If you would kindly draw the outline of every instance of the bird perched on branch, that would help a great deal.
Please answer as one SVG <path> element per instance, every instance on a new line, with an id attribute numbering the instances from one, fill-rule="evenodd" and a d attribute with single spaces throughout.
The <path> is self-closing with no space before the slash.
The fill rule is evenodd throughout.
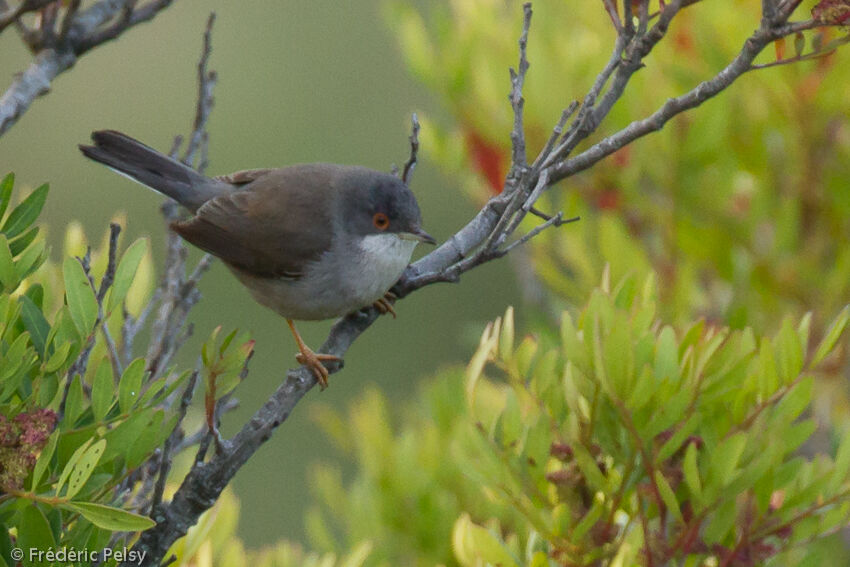
<path id="1" fill-rule="evenodd" d="M 312 352 L 295 328 L 293 320 L 321 320 L 342 316 L 374 303 L 384 312 L 391 309 L 384 296 L 406 268 L 417 242 L 436 243 L 421 227 L 421 215 L 415 196 L 405 184 L 395 176 L 362 167 L 321 163 L 297 165 L 282 168 L 246 170 L 215 178 L 208 177 L 118 131 L 93 131 L 94 146 L 79 146 L 84 155 L 182 204 L 193 216 L 170 225 L 183 239 L 221 259 L 259 302 L 285 317 L 298 345 L 297 361 L 311 369 L 323 389 L 327 386 L 328 371 L 322 361 L 341 361 L 337 356 Z"/>

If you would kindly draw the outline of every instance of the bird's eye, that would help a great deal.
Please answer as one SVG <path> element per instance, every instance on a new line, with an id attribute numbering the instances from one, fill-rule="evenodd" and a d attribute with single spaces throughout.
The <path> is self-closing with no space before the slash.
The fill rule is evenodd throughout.
<path id="1" fill-rule="evenodd" d="M 382 231 L 388 228 L 389 224 L 389 220 L 388 216 L 384 213 L 378 212 L 373 217 L 373 224 L 377 229 Z"/>

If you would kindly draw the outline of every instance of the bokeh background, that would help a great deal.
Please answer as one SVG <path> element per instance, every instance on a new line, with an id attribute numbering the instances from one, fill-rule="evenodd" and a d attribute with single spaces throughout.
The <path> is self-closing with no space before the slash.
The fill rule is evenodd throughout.
<path id="1" fill-rule="evenodd" d="M 65 228 L 73 219 L 81 222 L 90 240 L 98 243 L 115 212 L 126 212 L 125 242 L 148 234 L 157 263 L 161 258 L 164 231 L 158 208 L 162 198 L 84 159 L 76 148 L 97 128 L 119 129 L 166 152 L 177 134 L 189 133 L 196 100 L 196 66 L 208 12 L 217 12 L 210 66 L 219 76 L 210 124 L 210 175 L 242 169 L 315 161 L 360 164 L 385 171 L 407 159 L 410 113 L 418 111 L 440 116 L 436 100 L 407 73 L 396 42 L 376 0 L 306 2 L 274 0 L 239 2 L 208 0 L 177 2 L 153 21 L 86 55 L 75 68 L 56 79 L 49 95 L 37 100 L 23 118 L 0 140 L 0 171 L 14 170 L 19 188 L 52 184 L 42 223 L 52 231 L 48 237 L 58 260 Z M 416 391 L 414 384 L 443 365 L 465 361 L 474 349 L 483 325 L 519 298 L 508 262 L 496 262 L 476 270 L 457 285 L 436 285 L 415 294 L 397 307 L 399 319 L 382 319 L 349 350 L 344 372 L 333 376 L 329 390 L 312 392 L 264 448 L 239 472 L 233 485 L 242 505 L 239 533 L 249 547 L 282 539 L 304 540 L 303 517 L 310 498 L 307 477 L 311 464 L 334 457 L 331 447 L 310 418 L 310 407 L 316 399 L 340 410 L 369 384 L 375 384 L 399 403 Z M 181 367 L 192 366 L 201 340 L 217 325 L 250 330 L 258 342 L 248 381 L 236 392 L 242 406 L 224 419 L 223 432 L 232 433 L 271 393 L 291 365 L 296 348 L 283 320 L 255 303 L 223 266 L 216 264 L 200 285 L 204 298 L 190 316 L 197 337 L 182 350 Z M 412 185 L 420 201 L 427 230 L 440 239 L 452 234 L 475 210 L 453 182 L 426 161 L 418 165 Z M 12 29 L 0 37 L 0 73 L 3 89 L 30 59 Z M 309 345 L 321 344 L 331 324 L 327 322 L 298 325 Z"/>

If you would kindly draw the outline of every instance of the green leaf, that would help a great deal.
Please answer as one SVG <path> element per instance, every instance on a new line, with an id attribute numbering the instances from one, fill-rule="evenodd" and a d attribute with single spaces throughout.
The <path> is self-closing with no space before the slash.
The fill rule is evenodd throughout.
<path id="1" fill-rule="evenodd" d="M 595 493 L 591 507 L 574 528 L 570 538 L 576 542 L 584 539 L 590 529 L 598 522 L 605 510 L 605 498 L 603 492 L 599 491 Z"/>
<path id="2" fill-rule="evenodd" d="M 44 373 L 51 373 L 60 369 L 68 360 L 72 344 L 65 341 L 58 349 L 56 349 L 45 364 L 44 369 Z"/>
<path id="3" fill-rule="evenodd" d="M 799 374 L 802 369 L 803 363 L 803 352 L 799 337 L 789 318 L 785 317 L 780 332 L 777 338 L 777 346 L 780 375 L 784 384 L 792 382 Z"/>
<path id="4" fill-rule="evenodd" d="M 502 321 L 499 340 L 499 356 L 508 361 L 512 357 L 515 338 L 514 311 L 512 306 L 508 306 Z"/>
<path id="5" fill-rule="evenodd" d="M 34 467 L 32 475 L 31 491 L 35 493 L 42 476 L 47 469 L 52 459 L 58 441 L 59 435 L 59 431 L 54 431 L 51 435 L 47 443 L 42 450 Z"/>
<path id="6" fill-rule="evenodd" d="M 509 567 L 518 565 L 503 542 L 491 531 L 472 522 L 468 515 L 464 514 L 455 524 L 453 539 L 454 543 L 464 555 L 472 560 L 482 560 L 488 564 Z"/>
<path id="7" fill-rule="evenodd" d="M 22 235 L 9 242 L 9 247 L 13 256 L 17 256 L 29 246 L 35 239 L 39 232 L 39 227 L 34 227 Z"/>
<path id="8" fill-rule="evenodd" d="M 676 498 L 675 494 L 661 471 L 656 470 L 654 478 L 657 488 L 666 507 L 680 523 L 684 524 L 684 520 Z"/>
<path id="9" fill-rule="evenodd" d="M 762 338 L 758 361 L 758 382 L 760 398 L 764 400 L 774 394 L 779 386 L 778 375 L 776 367 L 773 344 L 766 338 Z"/>
<path id="10" fill-rule="evenodd" d="M 163 423 L 165 415 L 163 409 L 155 409 L 149 416 L 141 431 L 134 439 L 132 444 L 127 453 L 127 463 L 128 467 L 133 468 L 137 467 L 149 457 L 157 447 L 161 446 L 170 431 L 163 432 Z"/>
<path id="11" fill-rule="evenodd" d="M 836 454 L 834 465 L 834 469 L 830 477 L 828 489 L 828 493 L 834 493 L 847 481 L 848 471 L 850 471 L 850 434 L 844 432 Z"/>
<path id="12" fill-rule="evenodd" d="M 847 325 L 850 318 L 850 305 L 846 305 L 830 326 L 824 337 L 818 346 L 811 362 L 811 367 L 815 367 L 826 358 L 827 355 L 832 351 Z"/>
<path id="13" fill-rule="evenodd" d="M 16 547 L 25 551 L 23 565 L 41 565 L 45 563 L 41 562 L 30 562 L 27 551 L 33 549 L 45 551 L 56 546 L 56 542 L 47 519 L 40 509 L 34 503 L 23 509 L 18 527 Z"/>
<path id="14" fill-rule="evenodd" d="M 797 332 L 803 353 L 807 352 L 810 334 L 811 330 L 812 312 L 810 311 L 805 313 L 797 327 Z"/>
<path id="15" fill-rule="evenodd" d="M 778 419 L 786 423 L 789 423 L 798 417 L 806 408 L 811 403 L 814 381 L 812 377 L 806 377 L 798 383 L 789 391 L 785 394 L 777 404 L 774 413 L 774 419 Z"/>
<path id="16" fill-rule="evenodd" d="M 64 420 L 68 426 L 73 427 L 77 419 L 84 410 L 84 396 L 80 376 L 76 373 L 72 378 L 66 401 L 65 408 Z"/>
<path id="17" fill-rule="evenodd" d="M 607 487 L 607 480 L 599 468 L 595 460 L 587 450 L 581 443 L 576 443 L 572 447 L 575 461 L 590 486 L 594 490 L 604 492 Z"/>
<path id="18" fill-rule="evenodd" d="M 713 471 L 720 482 L 720 486 L 727 486 L 733 479 L 735 470 L 746 446 L 747 439 L 746 434 L 742 432 L 738 432 L 722 442 L 717 447 L 711 457 Z"/>
<path id="19" fill-rule="evenodd" d="M 68 482 L 68 488 L 65 497 L 71 500 L 82 489 L 94 470 L 103 453 L 107 443 L 105 439 L 102 439 L 92 445 L 84 452 L 75 465 L 70 475 Z"/>
<path id="20" fill-rule="evenodd" d="M 651 400 L 654 393 L 656 384 L 651 368 L 647 363 L 643 368 L 636 381 L 627 404 L 632 411 L 636 411 L 642 408 Z"/>
<path id="21" fill-rule="evenodd" d="M 698 451 L 696 443 L 690 443 L 686 450 L 683 465 L 684 480 L 698 504 L 702 499 L 702 485 L 700 480 L 698 464 Z"/>
<path id="22" fill-rule="evenodd" d="M 676 343 L 675 333 L 671 327 L 665 325 L 658 337 L 654 373 L 657 381 L 668 380 L 678 381 L 679 377 L 678 351 Z"/>
<path id="23" fill-rule="evenodd" d="M 86 337 L 91 334 L 98 317 L 98 306 L 94 291 L 88 278 L 80 262 L 76 258 L 66 257 L 63 264 L 63 272 L 67 302 L 71 316 L 82 336 Z"/>
<path id="24" fill-rule="evenodd" d="M 114 379 L 111 365 L 105 357 L 97 368 L 92 386 L 91 403 L 95 420 L 98 422 L 102 421 L 108 413 L 114 402 L 113 394 L 114 388 Z"/>
<path id="25" fill-rule="evenodd" d="M 9 294 L 15 290 L 19 285 L 19 281 L 12 254 L 9 247 L 8 242 L 4 234 L 0 234 L 0 283 L 4 292 Z"/>
<path id="26" fill-rule="evenodd" d="M 114 280 L 110 289 L 110 294 L 107 306 L 107 314 L 110 313 L 123 302 L 133 282 L 139 266 L 147 250 L 147 239 L 141 238 L 132 243 L 123 254 L 116 270 Z"/>
<path id="27" fill-rule="evenodd" d="M 217 338 L 223 328 L 220 324 L 213 330 L 208 338 L 202 346 L 201 351 L 202 362 L 205 367 L 210 367 L 214 362 L 214 354 L 216 350 L 215 346 L 217 341 Z"/>
<path id="28" fill-rule="evenodd" d="M 730 497 L 710 516 L 708 524 L 704 531 L 704 539 L 706 543 L 710 545 L 718 543 L 722 543 L 726 536 L 734 526 L 737 514 L 736 505 L 734 497 Z"/>
<path id="29" fill-rule="evenodd" d="M 7 238 L 12 238 L 25 230 L 35 222 L 39 215 L 44 205 L 48 191 L 48 185 L 44 184 L 38 188 L 19 204 L 10 214 L 0 231 L 6 234 Z"/>
<path id="30" fill-rule="evenodd" d="M 132 452 L 133 443 L 141 436 L 143 430 L 150 421 L 154 410 L 152 409 L 146 409 L 132 414 L 125 420 L 108 432 L 105 437 L 108 441 L 108 446 L 107 453 L 104 458 L 105 461 L 119 455 L 126 457 Z"/>
<path id="31" fill-rule="evenodd" d="M 118 508 L 90 502 L 69 502 L 59 505 L 63 508 L 78 513 L 95 525 L 101 528 L 112 531 L 127 531 L 132 532 L 145 530 L 157 525 L 154 521 L 147 517 Z"/>
<path id="32" fill-rule="evenodd" d="M 47 255 L 44 241 L 38 241 L 27 248 L 18 256 L 16 266 L 17 276 L 22 280 L 37 270 L 47 259 Z"/>
<path id="33" fill-rule="evenodd" d="M 12 190 L 14 185 L 14 173 L 8 173 L 0 182 L 0 220 L 1 220 L 6 211 L 11 199 Z"/>
<path id="34" fill-rule="evenodd" d="M 126 368 L 119 382 L 118 391 L 119 406 L 123 414 L 127 413 L 133 406 L 139 397 L 143 379 L 145 374 L 145 369 L 146 361 L 142 358 L 137 358 Z"/>
<path id="35" fill-rule="evenodd" d="M 65 483 L 72 472 L 76 464 L 88 448 L 93 442 L 95 438 L 91 437 L 81 444 L 74 452 L 66 463 L 55 489 L 57 495 L 59 494 Z"/>
<path id="36" fill-rule="evenodd" d="M 682 445 L 687 439 L 697 428 L 701 422 L 701 417 L 699 413 L 693 413 L 684 424 L 681 425 L 664 445 L 660 449 L 656 457 L 656 463 L 659 464 L 672 456 Z"/>
<path id="37" fill-rule="evenodd" d="M 0 567 L 13 567 L 17 562 L 11 559 L 11 551 L 13 547 L 9 533 L 9 528 L 0 521 Z"/>
<path id="38" fill-rule="evenodd" d="M 50 330 L 50 326 L 41 311 L 29 296 L 24 295 L 19 298 L 22 307 L 21 318 L 25 327 L 30 334 L 31 339 L 40 357 L 43 359 L 45 355 L 46 340 Z"/>

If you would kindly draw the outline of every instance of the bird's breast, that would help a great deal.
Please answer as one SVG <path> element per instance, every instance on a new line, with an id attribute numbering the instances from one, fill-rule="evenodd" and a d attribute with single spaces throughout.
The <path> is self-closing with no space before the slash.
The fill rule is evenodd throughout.
<path id="1" fill-rule="evenodd" d="M 329 250 L 309 265 L 302 276 L 296 279 L 276 278 L 259 278 L 234 270 L 239 279 L 248 287 L 257 301 L 285 317 L 298 320 L 319 320 L 339 317 L 371 304 L 383 296 L 386 292 L 400 277 L 410 260 L 416 242 L 402 239 L 394 234 L 377 234 L 364 237 L 358 240 L 336 239 Z"/>

